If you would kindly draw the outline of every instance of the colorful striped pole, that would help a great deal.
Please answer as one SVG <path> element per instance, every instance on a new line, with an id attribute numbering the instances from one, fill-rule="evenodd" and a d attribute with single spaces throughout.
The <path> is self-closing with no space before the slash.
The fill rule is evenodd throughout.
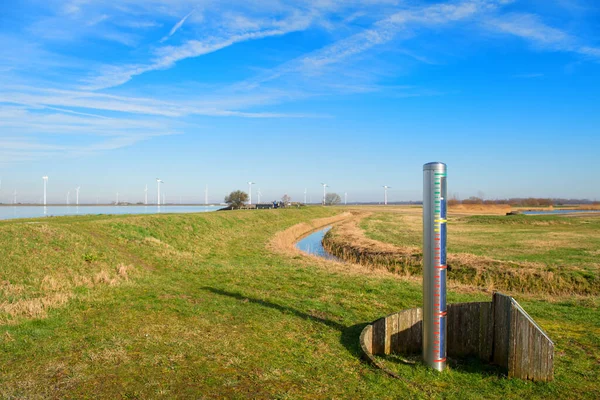
<path id="1" fill-rule="evenodd" d="M 423 354 L 425 363 L 432 368 L 442 372 L 446 366 L 446 329 L 447 325 L 446 290 L 447 269 L 446 260 L 446 205 L 447 199 L 446 190 L 446 164 L 438 162 L 424 164 L 423 215 Z"/>

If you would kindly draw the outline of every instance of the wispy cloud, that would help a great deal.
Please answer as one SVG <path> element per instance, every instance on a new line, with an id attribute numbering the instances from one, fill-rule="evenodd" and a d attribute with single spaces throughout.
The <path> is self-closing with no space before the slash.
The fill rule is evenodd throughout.
<path id="1" fill-rule="evenodd" d="M 287 62 L 278 67 L 259 76 L 240 84 L 239 88 L 255 89 L 261 84 L 291 76 L 297 79 L 299 75 L 311 77 L 322 74 L 328 69 L 340 65 L 345 65 L 351 60 L 377 47 L 385 45 L 397 39 L 400 34 L 411 35 L 409 30 L 424 26 L 439 26 L 473 18 L 496 9 L 502 1 L 468 0 L 457 3 L 449 4 L 439 4 L 421 7 L 413 7 L 400 10 L 374 23 L 370 27 L 315 51 Z"/>
<path id="2" fill-rule="evenodd" d="M 186 15 L 173 26 L 168 35 L 162 38 L 161 42 L 167 41 L 166 40 L 174 34 L 182 27 L 185 22 L 196 10 L 194 9 Z"/>
<path id="3" fill-rule="evenodd" d="M 586 45 L 578 38 L 558 28 L 552 27 L 544 23 L 539 16 L 534 14 L 520 13 L 512 13 L 486 21 L 489 29 L 519 37 L 528 41 L 543 50 L 571 52 L 591 57 L 600 60 L 600 48 Z"/>
<path id="4" fill-rule="evenodd" d="M 305 29 L 311 22 L 310 18 L 304 17 L 289 21 L 277 21 L 271 29 L 240 33 L 224 36 L 212 36 L 202 40 L 189 40 L 179 46 L 167 46 L 159 48 L 155 51 L 155 56 L 151 63 L 120 66 L 107 66 L 102 69 L 99 75 L 86 79 L 83 88 L 89 90 L 103 89 L 122 85 L 134 77 L 151 71 L 167 69 L 172 67 L 179 61 L 204 55 L 220 50 L 238 43 L 275 36 L 279 36 Z"/>

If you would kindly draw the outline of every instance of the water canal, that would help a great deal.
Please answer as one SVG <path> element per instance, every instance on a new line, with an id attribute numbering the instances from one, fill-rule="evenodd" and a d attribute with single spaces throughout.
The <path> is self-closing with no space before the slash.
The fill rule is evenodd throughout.
<path id="1" fill-rule="evenodd" d="M 310 254 L 329 260 L 341 261 L 341 260 L 328 252 L 324 249 L 323 244 L 323 239 L 325 235 L 331 228 L 331 226 L 329 226 L 313 233 L 305 237 L 296 243 L 296 247 L 303 252 Z"/>

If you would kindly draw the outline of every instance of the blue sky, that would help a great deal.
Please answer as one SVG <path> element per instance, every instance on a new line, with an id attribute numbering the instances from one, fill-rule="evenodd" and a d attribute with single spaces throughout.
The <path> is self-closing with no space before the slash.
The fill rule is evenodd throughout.
<path id="1" fill-rule="evenodd" d="M 146 183 L 153 200 L 156 176 L 165 181 L 165 192 L 169 201 L 200 201 L 208 184 L 210 201 L 220 201 L 230 190 L 247 188 L 246 181 L 255 181 L 265 200 L 279 199 L 285 192 L 301 201 L 305 187 L 314 202 L 320 198 L 324 181 L 338 194 L 348 193 L 349 201 L 382 201 L 384 185 L 390 185 L 389 201 L 421 199 L 423 163 L 439 160 L 449 165 L 449 193 L 464 198 L 482 193 L 487 199 L 524 196 L 600 198 L 598 186 L 600 135 L 600 4 L 593 0 L 467 0 L 445 1 L 390 0 L 238 1 L 130 0 L 109 2 L 49 0 L 0 2 L 0 202 L 8 202 L 15 189 L 21 201 L 40 201 L 43 175 L 49 175 L 48 200 L 59 203 L 80 184 L 82 202 L 113 201 L 116 192 L 129 201 L 141 201 Z"/>

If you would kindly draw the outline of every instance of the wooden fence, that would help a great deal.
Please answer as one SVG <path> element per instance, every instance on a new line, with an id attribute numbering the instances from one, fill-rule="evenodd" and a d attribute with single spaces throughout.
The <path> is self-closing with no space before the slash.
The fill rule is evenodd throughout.
<path id="1" fill-rule="evenodd" d="M 553 381 L 554 343 L 513 298 L 499 293 L 494 293 L 492 302 L 464 303 L 450 304 L 448 308 L 447 321 L 447 352 L 449 357 L 475 356 L 486 362 L 491 362 L 506 368 L 510 377 L 536 381 Z M 360 342 L 365 357 L 377 366 L 384 369 L 383 365 L 376 360 L 372 355 L 401 354 L 419 354 L 422 350 L 422 310 L 417 308 L 402 311 L 382 318 L 365 327 L 361 335 Z M 396 375 L 386 370 L 390 375 Z"/>

